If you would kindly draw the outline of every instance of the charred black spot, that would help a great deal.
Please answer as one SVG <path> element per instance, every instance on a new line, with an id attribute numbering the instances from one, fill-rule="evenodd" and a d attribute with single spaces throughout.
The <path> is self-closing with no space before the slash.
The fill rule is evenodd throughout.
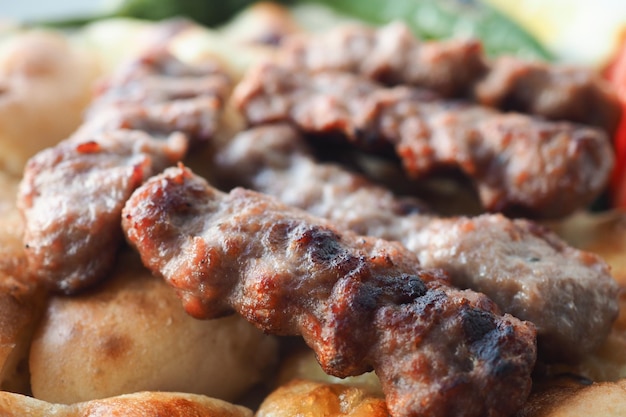
<path id="1" fill-rule="evenodd" d="M 356 295 L 354 300 L 357 305 L 362 309 L 366 311 L 370 311 L 376 308 L 382 293 L 382 289 L 378 287 L 369 285 L 361 285 Z"/>
<path id="2" fill-rule="evenodd" d="M 401 287 L 400 292 L 402 294 L 400 298 L 399 303 L 408 303 L 412 301 L 417 298 L 422 297 L 426 294 L 427 290 L 426 286 L 422 280 L 418 276 L 412 275 L 405 275 L 402 280 L 403 284 Z"/>
<path id="3" fill-rule="evenodd" d="M 496 328 L 496 324 L 494 320 L 493 315 L 488 312 L 469 308 L 461 309 L 462 325 L 466 336 L 471 343 L 481 340 L 490 332 Z"/>
<path id="4" fill-rule="evenodd" d="M 412 302 L 416 299 L 425 296 L 427 292 L 427 288 L 423 281 L 416 275 L 403 274 L 403 275 L 391 277 L 378 277 L 379 286 L 385 289 L 385 293 L 392 302 L 396 304 L 407 304 Z"/>
<path id="5" fill-rule="evenodd" d="M 425 294 L 427 290 L 426 286 L 422 280 L 417 276 L 412 275 L 407 277 L 407 289 L 408 287 L 413 298 L 421 297 Z"/>
<path id="6" fill-rule="evenodd" d="M 519 366 L 515 363 L 511 361 L 505 361 L 499 361 L 493 370 L 493 374 L 498 377 L 504 378 L 510 375 L 514 374 L 518 372 Z"/>
<path id="7" fill-rule="evenodd" d="M 328 229 L 317 227 L 312 227 L 303 232 L 298 241 L 299 244 L 307 248 L 311 260 L 316 263 L 328 263 L 335 260 L 339 257 L 342 256 L 344 251 L 339 242 L 340 238 L 336 233 Z"/>

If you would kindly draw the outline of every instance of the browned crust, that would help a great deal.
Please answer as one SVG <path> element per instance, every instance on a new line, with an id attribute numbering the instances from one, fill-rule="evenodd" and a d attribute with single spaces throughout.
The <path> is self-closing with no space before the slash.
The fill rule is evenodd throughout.
<path id="1" fill-rule="evenodd" d="M 176 417 L 252 417 L 251 410 L 216 399 L 193 394 L 158 392 L 142 392 L 101 399 L 70 405 L 54 404 L 17 394 L 6 392 L 0 392 L 0 412 L 7 417 L 22 417 L 27 415 L 33 417 L 44 417 L 53 415 L 59 417 L 97 417 L 114 416 L 137 417 L 157 417 L 161 416 Z"/>

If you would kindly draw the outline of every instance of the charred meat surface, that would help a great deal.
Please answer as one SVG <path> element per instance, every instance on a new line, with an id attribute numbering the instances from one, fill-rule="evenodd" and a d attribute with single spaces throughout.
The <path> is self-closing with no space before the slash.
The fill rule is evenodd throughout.
<path id="1" fill-rule="evenodd" d="M 323 134 L 339 134 L 362 147 L 370 149 L 387 145 L 394 148 L 409 176 L 423 177 L 443 169 L 459 169 L 473 181 L 486 210 L 548 218 L 564 216 L 592 202 L 606 186 L 613 164 L 613 150 L 606 134 L 603 130 L 566 122 L 552 122 L 518 113 L 502 113 L 491 108 L 464 102 L 439 99 L 425 91 L 407 87 L 387 88 L 359 76 L 345 72 L 294 72 L 287 66 L 265 63 L 253 68 L 235 90 L 235 102 L 252 125 L 280 121 L 290 122 L 306 133 Z"/>
<path id="2" fill-rule="evenodd" d="M 618 286 L 611 276 L 608 265 L 597 256 L 571 247 L 546 228 L 527 220 L 511 220 L 497 214 L 486 214 L 475 217 L 439 217 L 427 211 L 422 203 L 413 199 L 399 198 L 389 191 L 338 165 L 316 161 L 304 138 L 291 125 L 275 124 L 252 128 L 237 135 L 217 152 L 213 166 L 224 187 L 237 184 L 277 197 L 284 203 L 303 209 L 316 216 L 326 218 L 338 227 L 366 235 L 399 242 L 417 254 L 422 266 L 428 268 L 441 268 L 450 274 L 453 285 L 484 293 L 497 303 L 500 309 L 519 318 L 533 322 L 537 328 L 539 353 L 544 360 L 573 361 L 590 352 L 605 340 L 618 311 Z"/>
<path id="3" fill-rule="evenodd" d="M 366 27 L 361 25 L 347 25 L 322 34 L 299 36 L 286 40 L 284 50 L 285 59 L 295 71 L 304 70 L 313 72 L 338 71 L 355 73 L 389 86 L 408 85 L 430 89 L 445 97 L 469 98 L 481 104 L 505 110 L 532 114 L 554 120 L 565 120 L 598 126 L 611 133 L 616 129 L 621 112 L 617 97 L 598 73 L 590 69 L 567 65 L 523 60 L 509 56 L 490 61 L 485 57 L 480 42 L 472 39 L 456 39 L 440 41 L 422 41 L 415 38 L 406 25 L 396 22 L 377 28 Z"/>
<path id="4" fill-rule="evenodd" d="M 65 293 L 73 293 L 96 282 L 111 268 L 119 246 L 124 241 L 119 222 L 122 208 L 134 189 L 149 177 L 181 159 L 187 148 L 187 140 L 183 135 L 173 134 L 167 141 L 157 140 L 140 131 L 117 130 L 98 134 L 92 137 L 68 139 L 55 147 L 44 150 L 29 160 L 25 170 L 18 195 L 18 206 L 24 219 L 25 227 L 24 238 L 28 267 L 37 279 L 43 282 L 50 288 Z"/>
<path id="5" fill-rule="evenodd" d="M 221 67 L 212 61 L 191 65 L 184 63 L 165 50 L 155 49 L 123 65 L 115 74 L 100 85 L 92 105 L 87 113 L 87 129 L 104 129 L 121 128 L 143 130 L 156 135 L 168 134 L 173 131 L 179 131 L 188 136 L 193 144 L 209 140 L 217 131 L 220 112 L 230 93 L 231 81 Z"/>
<path id="6" fill-rule="evenodd" d="M 301 334 L 314 350 L 323 369 L 330 374 L 343 377 L 374 369 L 380 378 L 392 416 L 509 416 L 521 406 L 530 389 L 530 374 L 536 355 L 534 326 L 508 315 L 501 316 L 496 305 L 482 294 L 451 287 L 443 271 L 422 268 L 414 254 L 396 243 L 336 230 L 327 222 L 285 205 L 270 197 L 239 188 L 226 195 L 182 167 L 169 169 L 138 188 L 125 206 L 122 223 L 128 240 L 140 253 L 144 264 L 176 288 L 187 311 L 194 316 L 204 318 L 218 317 L 235 311 L 263 330 L 280 335 Z"/>

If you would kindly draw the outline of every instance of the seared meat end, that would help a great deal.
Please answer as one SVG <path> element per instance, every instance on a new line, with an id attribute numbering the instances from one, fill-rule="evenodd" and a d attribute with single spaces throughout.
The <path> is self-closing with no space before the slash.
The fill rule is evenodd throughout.
<path id="1" fill-rule="evenodd" d="M 225 195 L 181 166 L 151 179 L 134 192 L 124 209 L 122 223 L 128 240 L 140 253 L 145 265 L 176 288 L 187 311 L 194 316 L 204 318 L 218 317 L 235 311 L 266 332 L 282 335 L 301 335 L 314 350 L 323 369 L 330 374 L 341 377 L 359 374 L 374 369 L 380 378 L 393 417 L 462 415 L 467 416 L 509 416 L 523 404 L 531 385 L 530 375 L 536 355 L 534 326 L 508 315 L 501 316 L 496 305 L 484 295 L 450 286 L 446 274 L 440 270 L 422 268 L 414 254 L 399 244 L 337 230 L 330 223 L 285 205 L 270 197 L 240 188 Z"/>

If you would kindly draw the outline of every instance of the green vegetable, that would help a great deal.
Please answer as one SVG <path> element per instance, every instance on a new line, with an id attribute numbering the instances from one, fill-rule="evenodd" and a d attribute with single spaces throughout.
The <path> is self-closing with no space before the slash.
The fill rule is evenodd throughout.
<path id="1" fill-rule="evenodd" d="M 437 39 L 461 35 L 473 36 L 482 40 L 486 53 L 491 56 L 510 53 L 529 58 L 551 59 L 550 54 L 530 35 L 495 9 L 477 0 L 277 0 L 281 4 L 316 3 L 325 5 L 343 14 L 376 24 L 381 24 L 394 20 L 402 20 L 413 30 L 416 35 L 424 39 Z M 207 26 L 216 26 L 224 23 L 256 0 L 123 0 L 108 13 L 83 19 L 61 22 L 47 22 L 56 26 L 73 26 L 104 18 L 119 17 L 127 17 L 151 20 L 159 20 L 177 16 L 187 17 Z"/>
<path id="2" fill-rule="evenodd" d="M 36 22 L 41 25 L 60 27 L 77 27 L 94 21 L 108 18 L 123 17 L 150 20 L 160 20 L 175 17 L 184 17 L 192 19 L 199 23 L 210 27 L 225 23 L 237 13 L 257 1 L 255 0 L 122 0 L 111 9 L 94 16 L 55 21 Z M 294 3 L 294 0 L 274 0 L 279 3 L 288 4 Z"/>
<path id="3" fill-rule="evenodd" d="M 131 17 L 150 20 L 160 20 L 175 16 L 183 16 L 191 18 L 200 23 L 209 26 L 215 26 L 224 23 L 244 8 L 255 2 L 254 0 L 125 0 L 115 12 L 115 16 L 122 17 Z M 290 3 L 290 1 L 283 0 L 279 3 Z"/>
<path id="4" fill-rule="evenodd" d="M 314 3 L 322 3 L 341 13 L 376 24 L 381 24 L 394 20 L 403 20 L 421 39 L 438 39 L 462 35 L 473 36 L 482 40 L 486 53 L 491 56 L 511 53 L 528 58 L 552 59 L 551 55 L 531 36 L 520 27 L 493 8 L 477 0 L 307 0 Z"/>

